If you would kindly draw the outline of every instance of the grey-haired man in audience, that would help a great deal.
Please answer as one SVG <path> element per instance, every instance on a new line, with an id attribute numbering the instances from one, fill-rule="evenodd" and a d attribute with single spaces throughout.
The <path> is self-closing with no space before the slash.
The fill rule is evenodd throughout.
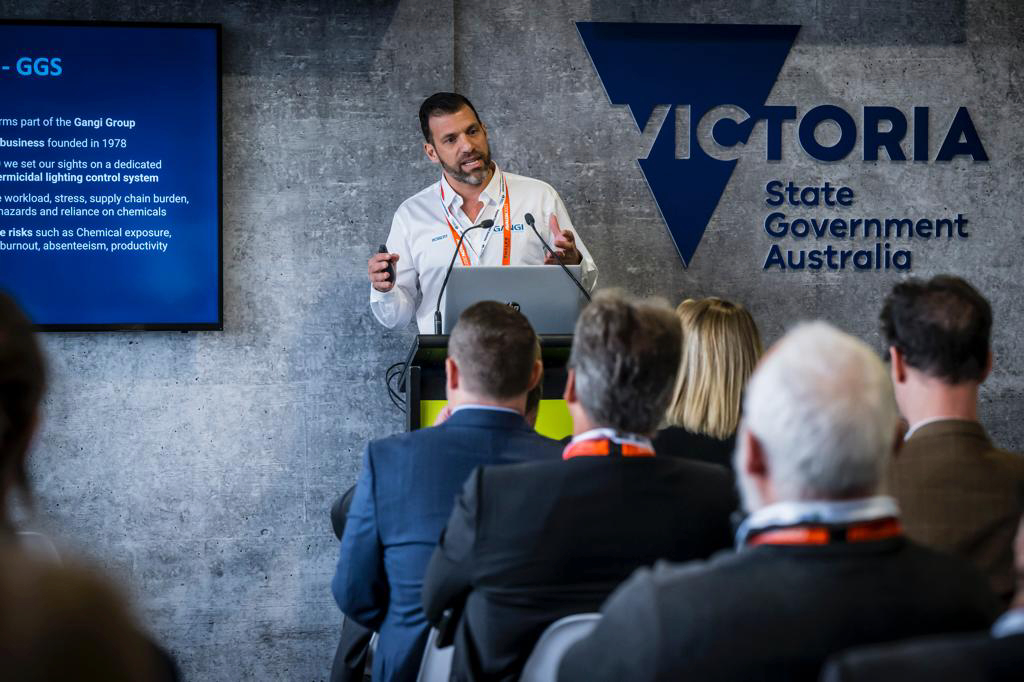
<path id="1" fill-rule="evenodd" d="M 748 517 L 737 533 L 738 551 L 700 562 L 638 570 L 602 607 L 603 618 L 594 631 L 568 651 L 561 663 L 559 680 L 816 680 L 827 656 L 852 646 L 932 633 L 964 631 L 988 627 L 998 613 L 998 605 L 982 576 L 961 560 L 920 547 L 904 537 L 894 500 L 877 494 L 883 465 L 892 450 L 897 432 L 896 408 L 888 373 L 882 362 L 865 344 L 823 323 L 812 323 L 791 331 L 764 357 L 748 384 L 735 467 Z"/>

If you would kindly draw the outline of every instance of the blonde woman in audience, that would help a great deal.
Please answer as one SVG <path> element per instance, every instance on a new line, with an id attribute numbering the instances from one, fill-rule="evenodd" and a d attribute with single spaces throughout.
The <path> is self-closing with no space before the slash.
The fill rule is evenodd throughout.
<path id="1" fill-rule="evenodd" d="M 752 316 L 743 306 L 717 297 L 684 300 L 675 310 L 683 327 L 682 358 L 673 398 L 666 415 L 666 426 L 657 435 L 654 441 L 656 451 L 663 454 L 678 456 L 719 464 L 730 468 L 737 426 L 739 422 L 742 391 L 763 351 L 760 335 Z"/>

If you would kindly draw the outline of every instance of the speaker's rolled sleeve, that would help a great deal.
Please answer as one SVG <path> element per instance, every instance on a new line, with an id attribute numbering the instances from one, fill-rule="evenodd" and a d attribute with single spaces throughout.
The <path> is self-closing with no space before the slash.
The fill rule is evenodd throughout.
<path id="1" fill-rule="evenodd" d="M 370 308 L 375 318 L 384 326 L 390 329 L 403 328 L 412 320 L 417 310 L 420 298 L 418 274 L 414 262 L 414 255 L 410 249 L 408 237 L 408 226 L 401 210 L 395 214 L 386 244 L 389 252 L 399 254 L 399 259 L 395 265 L 396 273 L 396 286 L 387 292 L 380 292 L 371 286 L 370 297 Z"/>
<path id="2" fill-rule="evenodd" d="M 560 196 L 552 188 L 553 200 L 552 211 L 557 218 L 560 229 L 568 229 L 572 231 L 575 237 L 576 245 L 582 257 L 581 266 L 581 282 L 588 291 L 592 292 L 596 286 L 598 275 L 598 269 L 594 260 L 579 233 L 571 221 L 566 207 Z"/>

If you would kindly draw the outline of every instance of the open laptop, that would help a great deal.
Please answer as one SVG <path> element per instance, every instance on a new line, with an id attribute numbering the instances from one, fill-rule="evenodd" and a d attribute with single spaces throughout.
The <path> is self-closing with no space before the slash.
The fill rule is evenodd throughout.
<path id="1" fill-rule="evenodd" d="M 558 265 L 530 265 L 526 266 L 488 266 L 454 267 L 442 303 L 442 332 L 449 335 L 462 311 L 478 301 L 493 300 L 509 304 L 521 311 L 530 322 L 537 334 L 572 334 L 579 314 L 587 302 L 582 293 Z M 571 264 L 568 268 L 578 280 L 582 281 L 582 266 Z"/>

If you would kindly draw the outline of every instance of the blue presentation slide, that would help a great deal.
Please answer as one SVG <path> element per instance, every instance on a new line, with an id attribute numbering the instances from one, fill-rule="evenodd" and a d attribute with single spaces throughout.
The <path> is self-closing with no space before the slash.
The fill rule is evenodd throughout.
<path id="1" fill-rule="evenodd" d="M 44 328 L 133 327 L 213 329 L 221 325 L 219 37 L 216 27 L 176 27 L 21 24 L 0 22 L 0 289 L 12 294 L 36 324 Z"/>

